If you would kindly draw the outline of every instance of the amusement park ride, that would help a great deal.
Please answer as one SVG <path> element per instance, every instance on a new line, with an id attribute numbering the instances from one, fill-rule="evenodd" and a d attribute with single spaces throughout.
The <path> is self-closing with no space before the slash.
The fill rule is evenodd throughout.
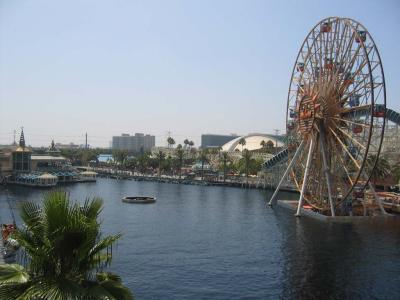
<path id="1" fill-rule="evenodd" d="M 363 25 L 349 18 L 330 17 L 321 21 L 310 32 L 305 39 L 298 54 L 293 70 L 288 92 L 286 121 L 287 127 L 287 146 L 288 166 L 269 203 L 271 205 L 276 204 L 276 197 L 283 182 L 289 173 L 300 194 L 296 215 L 299 216 L 306 207 L 316 213 L 328 216 L 350 215 L 347 207 L 365 206 L 364 193 L 367 188 L 374 197 L 375 205 L 381 213 L 385 212 L 369 180 L 379 157 L 385 128 L 386 97 L 384 73 L 378 50 L 370 34 Z M 350 214 L 357 215 L 356 209 Z"/>

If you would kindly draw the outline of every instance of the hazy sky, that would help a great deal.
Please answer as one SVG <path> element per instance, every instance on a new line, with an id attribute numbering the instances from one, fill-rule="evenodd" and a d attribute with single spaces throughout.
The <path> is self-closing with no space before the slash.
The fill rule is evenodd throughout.
<path id="1" fill-rule="evenodd" d="M 301 43 L 311 28 L 320 20 L 328 16 L 345 16 L 358 20 L 366 26 L 374 38 L 382 58 L 386 77 L 388 106 L 397 110 L 400 106 L 400 1 L 204 1 L 127 1 L 108 1 L 0 0 L 0 143 L 11 143 L 14 131 L 23 125 L 28 145 L 48 145 L 52 137 L 58 142 L 83 143 L 85 131 L 89 136 L 89 144 L 106 147 L 114 134 L 139 132 L 156 134 L 157 144 L 164 144 L 168 130 L 179 144 L 185 138 L 193 139 L 198 146 L 201 133 L 242 134 L 253 132 L 272 133 L 274 128 L 284 130 L 287 91 L 293 65 Z"/>

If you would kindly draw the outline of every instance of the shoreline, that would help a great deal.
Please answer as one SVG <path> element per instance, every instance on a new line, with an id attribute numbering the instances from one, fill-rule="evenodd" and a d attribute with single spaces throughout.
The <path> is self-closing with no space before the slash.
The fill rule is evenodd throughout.
<path id="1" fill-rule="evenodd" d="M 137 175 L 132 174 L 132 172 L 128 171 L 123 171 L 109 170 L 105 171 L 104 169 L 90 168 L 92 170 L 98 173 L 98 178 L 108 178 L 118 180 L 129 180 L 142 181 L 159 182 L 173 184 L 197 185 L 210 186 L 221 186 L 241 188 L 250 189 L 273 190 L 277 187 L 275 185 L 267 184 L 260 183 L 259 181 L 250 180 L 249 182 L 245 182 L 226 180 L 227 181 L 219 180 L 207 180 L 195 179 L 181 178 L 173 176 L 162 175 L 161 177 L 141 174 Z M 298 193 L 297 188 L 290 186 L 282 186 L 279 190 L 287 192 Z"/>

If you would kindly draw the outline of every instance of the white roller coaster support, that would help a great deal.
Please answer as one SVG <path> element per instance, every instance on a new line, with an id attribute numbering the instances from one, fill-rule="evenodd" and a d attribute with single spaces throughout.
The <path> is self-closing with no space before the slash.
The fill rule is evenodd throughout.
<path id="1" fill-rule="evenodd" d="M 304 140 L 302 140 L 293 157 L 281 179 L 278 185 L 275 190 L 275 191 L 270 200 L 268 204 L 270 206 L 275 205 L 277 201 L 276 198 L 282 184 L 286 178 L 296 161 L 297 161 L 298 157 L 304 146 Z"/>
<path id="2" fill-rule="evenodd" d="M 325 176 L 327 184 L 328 194 L 329 204 L 330 202 L 331 216 L 333 217 L 335 216 L 335 212 L 334 207 L 331 190 L 330 179 L 330 170 L 327 164 L 326 154 L 325 149 L 324 142 L 325 144 L 325 139 L 324 132 L 322 126 L 320 128 L 320 140 L 319 138 L 321 150 L 322 154 L 324 169 Z"/>
<path id="3" fill-rule="evenodd" d="M 298 207 L 295 216 L 300 216 L 301 208 L 303 204 L 304 196 L 304 194 L 307 182 L 309 169 L 311 162 L 311 158 L 313 150 L 313 137 L 311 137 L 310 145 L 308 153 L 305 171 L 302 187 L 298 203 Z"/>

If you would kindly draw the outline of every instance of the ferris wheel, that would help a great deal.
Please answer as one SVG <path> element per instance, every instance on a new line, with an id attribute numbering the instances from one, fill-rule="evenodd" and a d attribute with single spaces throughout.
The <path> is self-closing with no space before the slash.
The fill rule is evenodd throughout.
<path id="1" fill-rule="evenodd" d="M 301 207 L 306 204 L 319 213 L 334 216 L 342 213 L 343 204 L 359 201 L 356 194 L 363 191 L 368 183 L 379 156 L 385 128 L 386 97 L 384 73 L 378 49 L 366 28 L 358 22 L 348 18 L 330 17 L 319 22 L 309 33 L 305 39 L 298 54 L 293 69 L 288 93 L 286 121 L 287 131 L 288 167 L 283 177 L 290 175 L 300 193 L 297 214 L 299 216 Z"/>

